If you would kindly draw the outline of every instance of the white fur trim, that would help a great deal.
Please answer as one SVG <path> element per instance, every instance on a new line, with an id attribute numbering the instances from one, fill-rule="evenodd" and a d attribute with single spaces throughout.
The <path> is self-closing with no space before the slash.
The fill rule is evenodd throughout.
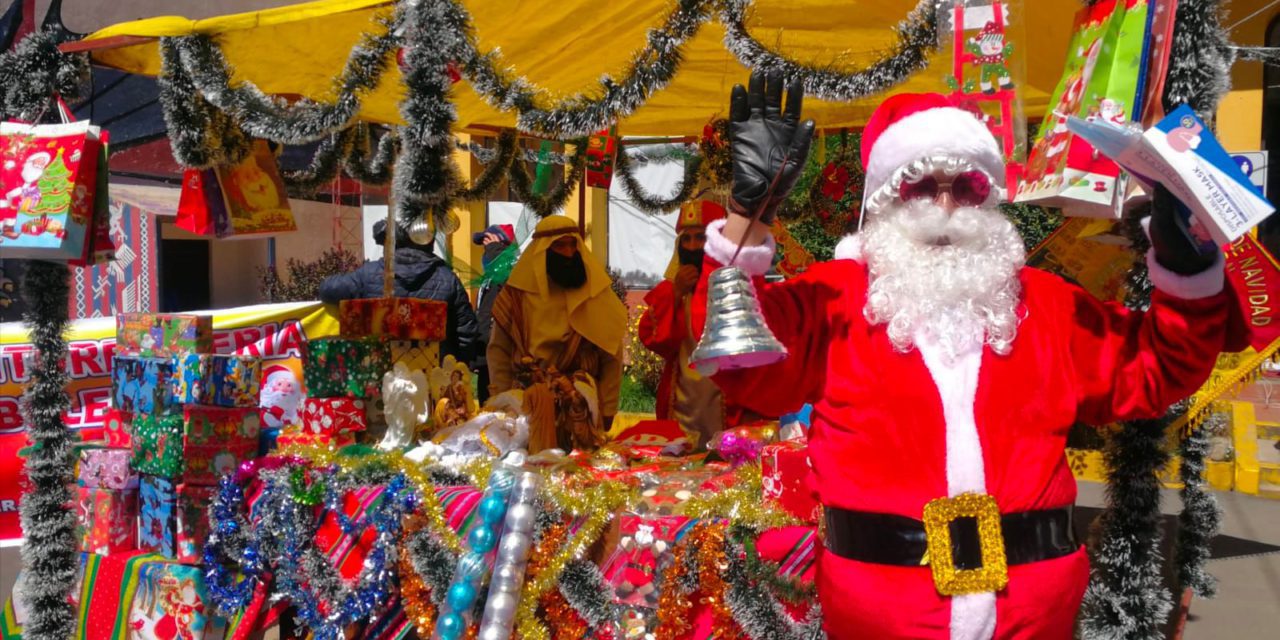
<path id="1" fill-rule="evenodd" d="M 1203 272 L 1190 275 L 1182 275 L 1171 271 L 1159 264 L 1154 255 L 1154 250 L 1149 250 L 1146 257 L 1149 277 L 1156 288 L 1175 297 L 1187 300 L 1192 300 L 1211 297 L 1221 292 L 1225 285 L 1224 259 L 1221 253 L 1217 256 L 1216 262 Z"/>
<path id="2" fill-rule="evenodd" d="M 771 267 L 776 247 L 776 242 L 770 234 L 764 244 L 756 246 L 743 246 L 734 265 L 740 268 L 750 276 L 765 275 Z M 705 253 L 718 263 L 726 266 L 738 250 L 738 245 L 723 237 L 723 229 L 727 221 L 723 219 L 711 223 L 706 229 Z"/>
<path id="3" fill-rule="evenodd" d="M 985 125 L 969 112 L 955 107 L 939 107 L 911 114 L 886 128 L 877 139 L 871 152 L 865 172 L 864 193 L 875 194 L 893 175 L 896 170 L 911 162 L 933 154 L 943 154 L 965 158 L 990 175 L 997 185 L 1003 187 L 1005 180 L 1004 159 L 996 140 Z"/>
<path id="4" fill-rule="evenodd" d="M 861 237 L 857 233 L 844 236 L 837 245 L 834 250 L 834 259 L 846 259 L 858 262 L 864 262 L 863 249 L 863 245 Z"/>
<path id="5" fill-rule="evenodd" d="M 974 406 L 984 345 L 982 339 L 972 340 L 970 348 L 957 355 L 953 362 L 948 362 L 935 342 L 926 335 L 916 335 L 916 344 L 935 384 L 941 400 L 945 423 L 948 496 L 954 496 L 964 493 L 986 493 L 984 460 L 974 412 Z M 988 640 L 993 637 L 996 618 L 995 593 L 980 593 L 953 597 L 951 601 L 950 640 Z"/>

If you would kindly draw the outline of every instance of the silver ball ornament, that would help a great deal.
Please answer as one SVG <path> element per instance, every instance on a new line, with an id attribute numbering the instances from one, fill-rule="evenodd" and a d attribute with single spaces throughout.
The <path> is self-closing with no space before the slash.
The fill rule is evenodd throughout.
<path id="1" fill-rule="evenodd" d="M 491 590 L 496 589 L 496 593 L 503 593 L 518 594 L 522 589 L 526 567 L 524 563 L 500 563 L 498 567 L 494 570 L 491 582 Z"/>
<path id="2" fill-rule="evenodd" d="M 531 544 L 531 539 L 527 534 L 517 531 L 509 531 L 502 539 L 499 545 L 498 558 L 498 563 L 509 563 L 519 561 L 523 561 L 528 557 Z"/>
<path id="3" fill-rule="evenodd" d="M 482 627 L 490 627 L 509 628 L 515 614 L 518 603 L 516 596 L 509 593 L 499 593 L 491 596 L 485 607 Z"/>
<path id="4" fill-rule="evenodd" d="M 505 526 L 507 531 L 515 531 L 526 533 L 533 531 L 536 518 L 536 512 L 533 506 L 528 503 L 521 502 L 513 505 L 508 509 L 505 520 Z"/>

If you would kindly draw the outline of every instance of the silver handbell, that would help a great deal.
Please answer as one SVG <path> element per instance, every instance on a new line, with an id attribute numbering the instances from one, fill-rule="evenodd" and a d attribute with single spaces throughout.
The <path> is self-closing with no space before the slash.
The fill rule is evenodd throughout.
<path id="1" fill-rule="evenodd" d="M 702 337 L 690 358 L 690 364 L 702 375 L 712 375 L 719 371 L 757 367 L 779 362 L 787 357 L 787 350 L 775 337 L 767 326 L 753 285 L 747 275 L 739 268 L 730 266 L 717 269 L 709 276 L 706 322 Z"/>

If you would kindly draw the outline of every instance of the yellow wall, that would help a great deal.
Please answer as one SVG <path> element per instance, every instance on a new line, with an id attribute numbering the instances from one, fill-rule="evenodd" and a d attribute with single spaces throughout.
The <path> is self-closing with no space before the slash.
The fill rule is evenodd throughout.
<path id="1" fill-rule="evenodd" d="M 1216 125 L 1218 137 L 1227 151 L 1249 151 L 1262 149 L 1261 131 L 1263 104 L 1263 66 L 1260 62 L 1240 61 L 1234 65 L 1232 72 L 1232 90 L 1220 104 Z M 1265 46 L 1267 28 L 1280 14 L 1280 5 L 1273 6 L 1252 17 L 1247 17 L 1275 0 L 1236 0 L 1225 3 L 1229 11 L 1222 24 L 1229 26 L 1245 20 L 1230 32 L 1231 43 L 1241 46 Z"/>

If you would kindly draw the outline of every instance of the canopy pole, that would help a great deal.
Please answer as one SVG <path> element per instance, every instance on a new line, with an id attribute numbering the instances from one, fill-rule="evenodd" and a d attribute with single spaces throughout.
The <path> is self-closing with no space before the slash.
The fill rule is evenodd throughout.
<path id="1" fill-rule="evenodd" d="M 394 268 L 396 245 L 396 222 L 395 218 L 396 204 L 394 199 L 389 198 L 389 203 L 385 228 L 383 249 L 384 255 L 383 259 L 384 265 L 383 297 L 388 299 L 394 296 Z"/>

